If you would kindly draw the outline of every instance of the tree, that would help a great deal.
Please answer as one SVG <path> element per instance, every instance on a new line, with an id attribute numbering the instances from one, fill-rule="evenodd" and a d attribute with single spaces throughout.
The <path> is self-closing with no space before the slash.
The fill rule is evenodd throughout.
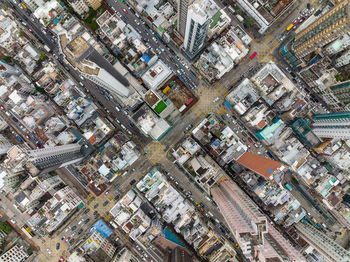
<path id="1" fill-rule="evenodd" d="M 341 82 L 345 79 L 344 78 L 342 74 L 338 74 L 335 76 L 336 80 L 336 81 Z"/>
<path id="2" fill-rule="evenodd" d="M 43 60 L 44 60 L 46 56 L 46 54 L 45 53 L 41 53 L 40 58 L 38 59 Z"/>
<path id="3" fill-rule="evenodd" d="M 255 24 L 255 20 L 251 17 L 249 16 L 244 19 L 244 24 L 246 27 L 250 27 L 254 25 Z"/>

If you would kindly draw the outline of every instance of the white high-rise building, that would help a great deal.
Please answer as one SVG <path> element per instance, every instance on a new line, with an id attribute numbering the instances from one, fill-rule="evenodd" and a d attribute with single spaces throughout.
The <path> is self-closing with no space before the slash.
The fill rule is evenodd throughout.
<path id="1" fill-rule="evenodd" d="M 25 169 L 33 176 L 37 176 L 44 173 L 47 173 L 56 169 L 61 168 L 74 163 L 81 161 L 84 157 L 82 150 L 85 147 L 78 144 L 69 144 L 67 145 L 44 148 L 43 149 L 31 150 L 25 152 L 27 157 L 26 161 L 24 165 Z"/>
<path id="2" fill-rule="evenodd" d="M 188 7 L 192 4 L 193 0 L 178 0 L 178 15 L 177 26 L 177 30 L 180 34 L 180 35 L 184 37 L 185 35 L 186 25 L 187 21 Z"/>
<path id="3" fill-rule="evenodd" d="M 203 48 L 207 34 L 208 28 L 210 22 L 210 18 L 203 8 L 203 4 L 201 0 L 194 1 L 188 10 L 186 26 L 184 44 L 184 48 L 186 53 L 191 59 L 195 57 L 200 51 Z"/>
<path id="4" fill-rule="evenodd" d="M 323 138 L 347 139 L 350 139 L 350 112 L 335 112 L 337 113 L 319 114 L 313 115 L 312 120 L 313 118 L 313 131 L 318 137 Z"/>
<path id="5" fill-rule="evenodd" d="M 346 262 L 350 261 L 350 252 L 345 249 L 334 241 L 328 237 L 322 232 L 318 230 L 314 227 L 307 223 L 301 223 L 301 222 L 296 225 L 296 228 L 301 237 L 313 247 L 320 253 L 328 260 L 334 262 Z"/>
<path id="6" fill-rule="evenodd" d="M 10 143 L 4 136 L 0 134 L 0 155 L 6 154 L 8 151 L 8 150 L 14 145 Z"/>

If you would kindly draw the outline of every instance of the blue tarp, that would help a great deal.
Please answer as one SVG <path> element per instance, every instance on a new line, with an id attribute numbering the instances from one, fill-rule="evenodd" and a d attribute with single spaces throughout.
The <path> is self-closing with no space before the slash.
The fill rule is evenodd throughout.
<path id="1" fill-rule="evenodd" d="M 150 59 L 146 54 L 144 54 L 143 53 L 142 58 L 147 64 L 150 60 Z"/>
<path id="2" fill-rule="evenodd" d="M 224 104 L 229 108 L 231 108 L 233 106 L 226 100 L 225 99 Z"/>
<path id="3" fill-rule="evenodd" d="M 111 234 L 112 236 L 112 232 L 109 228 L 103 221 L 101 218 L 100 220 L 99 220 L 95 223 L 93 227 L 105 238 L 108 238 Z"/>
<path id="4" fill-rule="evenodd" d="M 117 54 L 120 52 L 117 50 L 114 51 L 116 55 Z"/>

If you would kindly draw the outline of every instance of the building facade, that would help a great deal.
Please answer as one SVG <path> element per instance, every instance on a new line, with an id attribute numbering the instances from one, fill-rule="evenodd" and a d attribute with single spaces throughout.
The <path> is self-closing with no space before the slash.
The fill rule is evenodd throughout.
<path id="1" fill-rule="evenodd" d="M 10 143 L 4 136 L 0 134 L 0 155 L 6 154 L 9 149 L 14 145 Z"/>
<path id="2" fill-rule="evenodd" d="M 68 2 L 76 13 L 81 16 L 89 11 L 89 8 L 87 4 L 84 0 L 69 0 Z"/>
<path id="3" fill-rule="evenodd" d="M 243 253 L 247 259 L 261 261 L 288 261 L 306 261 L 303 257 L 269 222 L 264 214 L 263 215 L 253 201 L 241 190 L 237 184 L 229 180 L 224 180 L 219 183 L 217 187 L 212 188 L 211 193 L 215 202 L 216 202 L 232 233 L 239 244 Z"/>
<path id="4" fill-rule="evenodd" d="M 297 57 L 301 58 L 322 47 L 328 44 L 343 35 L 350 31 L 350 7 L 349 0 L 344 0 L 328 12 L 322 16 L 316 21 L 296 35 L 294 42 L 292 46 L 293 50 Z"/>
<path id="5" fill-rule="evenodd" d="M 17 244 L 0 256 L 0 261 L 3 262 L 20 262 L 25 260 L 28 256 L 28 254 L 23 250 L 25 249 L 21 249 L 19 245 Z"/>
<path id="6" fill-rule="evenodd" d="M 308 243 L 324 256 L 328 261 L 337 262 L 345 262 L 350 261 L 350 252 L 344 249 L 344 248 L 328 237 L 322 232 L 318 230 L 314 227 L 307 223 L 300 223 L 295 226 L 300 236 Z"/>
<path id="7" fill-rule="evenodd" d="M 188 11 L 187 18 L 185 34 L 184 45 L 185 54 L 186 53 L 190 59 L 194 58 L 202 49 L 204 45 L 207 35 L 208 28 L 210 21 L 208 14 L 203 9 L 200 0 L 197 0 L 190 6 Z"/>
<path id="8" fill-rule="evenodd" d="M 47 173 L 56 169 L 61 168 L 74 163 L 81 161 L 84 157 L 82 151 L 83 147 L 78 144 L 70 144 L 66 145 L 26 151 L 27 158 L 27 160 L 23 167 L 33 176 L 37 176 L 44 173 Z"/>
<path id="9" fill-rule="evenodd" d="M 337 113 L 319 114 L 313 115 L 313 131 L 318 137 L 323 138 L 350 139 L 350 112 L 335 112 Z"/>
<path id="10" fill-rule="evenodd" d="M 180 34 L 180 35 L 184 37 L 185 35 L 187 19 L 188 9 L 191 4 L 192 4 L 193 0 L 178 0 L 178 15 L 177 26 L 177 30 Z"/>

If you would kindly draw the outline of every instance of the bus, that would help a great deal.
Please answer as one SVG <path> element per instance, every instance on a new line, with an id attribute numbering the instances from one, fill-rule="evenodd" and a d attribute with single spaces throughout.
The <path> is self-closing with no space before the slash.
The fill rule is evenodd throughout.
<path id="1" fill-rule="evenodd" d="M 254 58 L 257 54 L 257 52 L 254 52 L 250 57 L 251 60 L 254 59 Z"/>
<path id="2" fill-rule="evenodd" d="M 27 237 L 31 238 L 35 236 L 34 232 L 32 230 L 29 226 L 25 224 L 24 226 L 23 224 L 22 232 L 24 232 Z"/>
<path id="3" fill-rule="evenodd" d="M 288 31 L 293 28 L 294 24 L 290 24 L 287 28 L 286 31 Z"/>

